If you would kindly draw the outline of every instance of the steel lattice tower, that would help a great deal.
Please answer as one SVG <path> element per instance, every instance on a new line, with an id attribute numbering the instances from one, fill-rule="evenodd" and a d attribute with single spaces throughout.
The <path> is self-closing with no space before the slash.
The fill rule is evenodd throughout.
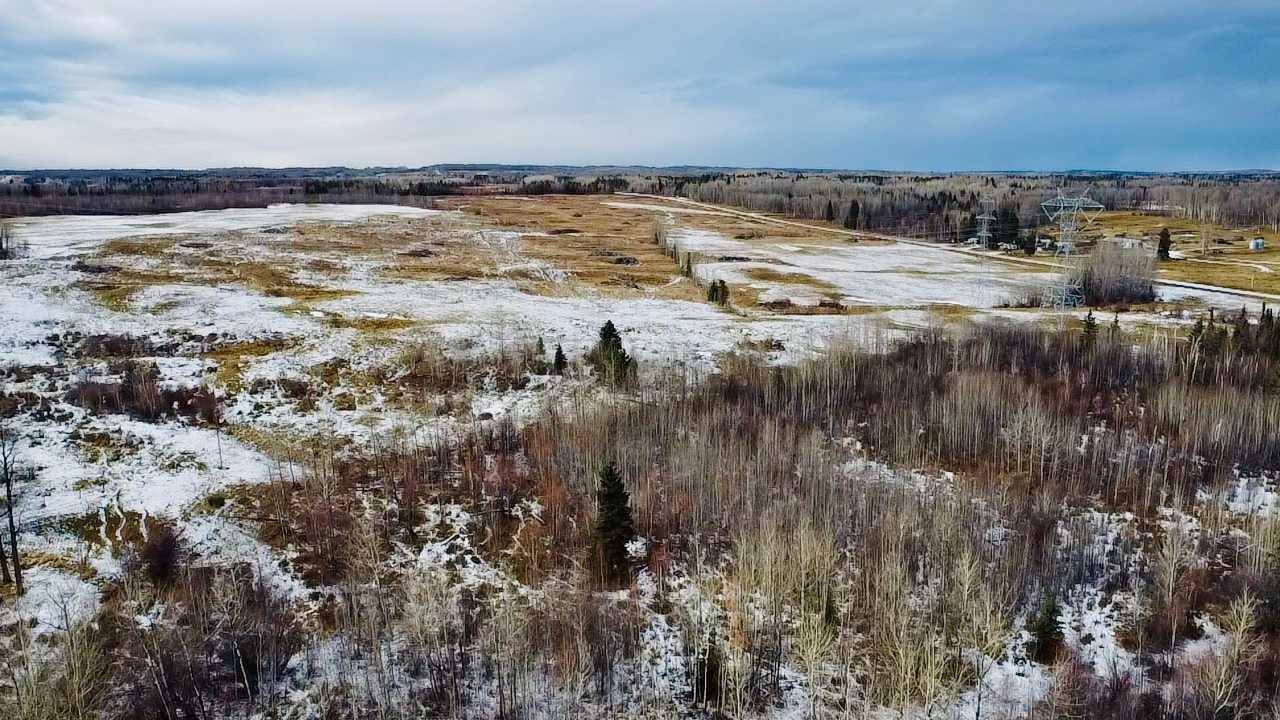
<path id="1" fill-rule="evenodd" d="M 1105 207 L 1088 197 L 1087 193 L 1077 197 L 1067 197 L 1060 189 L 1057 196 L 1043 203 L 1042 208 L 1049 219 L 1059 225 L 1058 249 L 1056 255 L 1070 255 L 1075 249 L 1081 229 L 1094 221 Z M 1075 272 L 1069 270 L 1063 274 L 1060 282 L 1049 288 L 1049 292 L 1042 302 L 1044 306 L 1059 310 L 1080 305 L 1083 293 L 1082 282 Z"/>
<path id="2" fill-rule="evenodd" d="M 994 199 L 989 196 L 983 196 L 980 201 L 980 206 L 984 212 L 976 217 L 979 222 L 979 228 L 976 236 L 979 245 L 990 248 L 992 235 L 991 228 L 991 223 L 997 219 L 994 214 L 995 204 Z"/>
<path id="3" fill-rule="evenodd" d="M 1067 197 L 1060 190 L 1055 198 L 1042 203 L 1042 208 L 1049 219 L 1059 225 L 1058 254 L 1069 254 L 1074 251 L 1080 231 L 1083 227 L 1093 222 L 1105 207 L 1088 197 L 1087 193 L 1077 197 Z"/>

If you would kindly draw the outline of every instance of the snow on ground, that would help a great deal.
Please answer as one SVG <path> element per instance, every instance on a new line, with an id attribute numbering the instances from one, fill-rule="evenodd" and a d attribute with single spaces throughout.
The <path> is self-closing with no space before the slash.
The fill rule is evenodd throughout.
<path id="1" fill-rule="evenodd" d="M 755 279 L 748 274 L 751 270 L 803 275 L 831 288 L 843 304 L 877 306 L 918 306 L 949 303 L 986 309 L 1009 301 L 1044 279 L 1013 265 L 950 252 L 945 249 L 895 243 L 857 244 L 810 243 L 762 244 L 727 239 L 713 232 L 682 229 L 670 235 L 681 249 L 719 257 L 750 258 L 749 262 L 733 261 L 699 263 L 696 270 L 706 279 L 722 279 L 734 284 L 746 284 L 765 291 L 761 301 L 786 299 L 814 305 L 824 294 L 822 289 L 794 283 Z"/>
<path id="2" fill-rule="evenodd" d="M 71 443 L 65 428 L 52 423 L 29 423 L 18 451 L 25 465 L 35 470 L 34 482 L 23 492 L 21 514 L 24 522 L 40 522 L 50 518 L 82 515 L 108 508 L 171 517 L 210 493 L 232 485 L 265 481 L 270 475 L 271 463 L 263 454 L 222 433 L 176 422 L 150 423 L 117 416 L 84 420 L 88 425 L 78 425 L 81 431 L 98 429 L 112 433 L 127 448 L 117 455 L 89 456 Z"/>
<path id="3" fill-rule="evenodd" d="M 439 211 L 401 206 L 328 204 L 289 204 L 285 203 L 262 208 L 240 208 L 145 215 L 117 216 L 83 215 L 22 218 L 14 222 L 16 234 L 29 244 L 31 256 L 38 259 L 53 259 L 73 256 L 94 248 L 108 240 L 129 237 L 186 234 L 210 234 L 224 231 L 269 228 L 305 222 L 354 222 L 381 215 L 420 217 L 434 214 Z"/>
<path id="4" fill-rule="evenodd" d="M 100 591 L 95 585 L 63 570 L 37 566 L 25 570 L 23 580 L 28 590 L 5 614 L 30 624 L 33 635 L 39 637 L 70 629 L 94 616 L 100 601 Z"/>
<path id="5" fill-rule="evenodd" d="M 843 316 L 790 316 L 744 317 L 725 312 L 706 303 L 645 298 L 549 297 L 523 293 L 512 283 L 490 282 L 482 289 L 468 283 L 440 281 L 371 281 L 350 286 L 360 289 L 356 295 L 316 304 L 323 311 L 341 315 L 380 314 L 421 320 L 449 344 L 473 343 L 476 351 L 492 351 L 516 341 L 542 337 L 549 348 L 560 342 L 571 358 L 586 352 L 595 341 L 601 324 L 608 318 L 619 328 L 628 351 L 641 360 L 709 365 L 716 355 L 746 341 L 776 339 L 798 354 L 821 347 L 816 339 L 840 330 L 870 325 L 867 318 Z"/>
<path id="6" fill-rule="evenodd" d="M 143 289 L 134 301 L 135 306 L 144 313 L 131 314 L 122 322 L 114 323 L 110 332 L 135 334 L 139 336 L 159 332 L 182 330 L 199 335 L 223 333 L 242 339 L 251 339 L 282 334 L 301 335 L 314 332 L 320 324 L 310 317 L 280 312 L 293 302 L 287 298 L 270 297 L 239 287 L 213 287 L 197 285 L 157 285 Z M 109 331 L 105 326 L 81 329 L 86 334 Z"/>
<path id="7" fill-rule="evenodd" d="M 1157 295 L 1163 302 L 1171 302 L 1194 301 L 1210 307 L 1225 311 L 1238 312 L 1243 306 L 1252 316 L 1260 313 L 1264 302 L 1258 299 L 1222 292 L 1174 286 L 1157 286 Z"/>
<path id="8" fill-rule="evenodd" d="M 663 204 L 619 201 L 607 201 L 601 204 L 610 207 L 628 209 L 655 210 L 671 214 L 704 215 L 714 215 L 723 214 L 712 210 L 703 209 L 692 207 L 682 207 Z"/>
<path id="9" fill-rule="evenodd" d="M 1280 502 L 1280 495 L 1277 491 L 1275 480 L 1267 477 L 1240 476 L 1225 489 L 1224 505 L 1230 512 L 1241 515 L 1273 515 Z"/>
<path id="10" fill-rule="evenodd" d="M 272 458 L 228 434 L 182 421 L 144 422 L 117 415 L 95 415 L 66 403 L 66 392 L 77 379 L 111 375 L 106 361 L 71 357 L 54 335 L 126 334 L 174 343 L 180 350 L 153 358 L 163 388 L 203 386 L 219 368 L 191 339 L 217 335 L 220 343 L 271 338 L 288 342 L 243 359 L 240 390 L 224 386 L 223 416 L 229 424 L 267 432 L 330 432 L 363 443 L 401 433 L 450 433 L 462 423 L 507 418 L 522 422 L 583 388 L 582 380 L 536 378 L 524 389 L 506 392 L 483 388 L 467 395 L 463 413 L 431 418 L 388 404 L 378 388 L 352 389 L 336 383 L 306 411 L 273 380 L 313 380 L 315 368 L 337 360 L 355 370 L 386 366 L 405 345 L 431 334 L 449 353 L 490 352 L 541 337 L 548 349 L 560 344 L 572 359 L 590 349 L 604 320 L 614 321 L 630 354 L 652 367 L 680 362 L 700 373 L 714 367 L 717 355 L 745 344 L 775 347 L 772 360 L 786 363 L 820 351 L 832 336 L 864 341 L 939 322 L 929 305 L 954 304 L 986 312 L 1048 276 L 971 256 L 907 244 L 753 243 L 679 226 L 679 214 L 712 211 L 610 202 L 614 206 L 667 210 L 677 246 L 709 256 L 698 273 L 756 286 L 762 297 L 811 304 L 829 297 L 876 310 L 855 315 L 784 315 L 719 309 L 708 303 L 584 292 L 575 296 L 531 294 L 514 279 L 443 281 L 395 278 L 379 272 L 385 262 L 367 256 L 348 259 L 333 249 L 291 250 L 286 232 L 246 247 L 228 246 L 230 259 L 289 264 L 299 281 L 348 294 L 301 304 L 245 286 L 160 281 L 143 288 L 116 310 L 76 284 L 92 277 L 72 267 L 111 239 L 181 234 L 223 239 L 227 233 L 313 222 L 353 222 L 384 215 L 421 218 L 435 211 L 383 206 L 287 206 L 136 217 L 53 217 L 20 221 L 19 233 L 31 246 L 31 257 L 0 264 L 0 366 L 25 369 L 0 384 L 0 391 L 33 392 L 55 405 L 57 413 L 21 418 L 21 460 L 35 470 L 35 481 L 20 488 L 19 513 L 31 546 L 67 554 L 74 543 L 102 541 L 88 560 L 102 580 L 119 572 L 119 558 L 111 556 L 126 516 L 162 518 L 174 524 L 202 563 L 246 563 L 282 596 L 299 603 L 313 602 L 315 592 L 289 569 L 289 555 L 258 542 L 252 529 L 201 504 L 211 493 L 271 478 Z M 1101 674 L 1134 672 L 1138 661 L 1116 641 L 1123 605 L 1082 584 L 1063 605 L 1065 641 Z M 13 610 L 52 631 L 64 606 L 73 621 L 91 617 L 100 597 L 96 584 L 54 567 L 35 567 L 28 577 L 33 590 Z M 1022 713 L 1048 690 L 1046 673 L 1013 652 L 990 667 L 983 685 L 983 706 L 1004 716 Z M 565 270 L 521 256 L 517 233 L 479 230 L 472 238 L 505 272 L 559 284 Z M 665 618 L 654 614 L 644 633 L 643 673 L 660 693 L 672 691 L 675 637 Z M 1243 482 L 1226 501 L 1234 512 L 1254 512 L 1275 506 L 1273 486 Z M 400 319 L 416 323 L 372 338 L 359 329 L 332 322 L 336 318 Z M 868 467 L 883 479 L 934 492 L 945 491 L 947 481 Z M 158 258 L 142 254 L 119 259 L 131 269 L 159 271 L 186 252 Z M 803 274 L 814 281 L 809 284 L 751 278 L 750 270 Z M 57 522 L 86 517 L 80 532 L 102 537 L 70 538 Z M 335 392 L 360 392 L 355 408 L 333 402 Z M 314 259 L 336 264 L 333 274 L 302 267 Z M 1039 313 L 995 310 L 994 314 L 1033 321 Z M 787 708 L 807 705 L 799 680 Z M 961 699 L 960 713 L 978 700 L 974 692 Z M 103 452 L 85 438 L 107 438 Z M 1177 290 L 1185 298 L 1201 291 Z"/>
<path id="11" fill-rule="evenodd" d="M 1125 610 L 1120 603 L 1106 598 L 1100 590 L 1094 587 L 1078 586 L 1068 593 L 1068 600 L 1063 605 L 1060 621 L 1065 644 L 1076 652 L 1077 656 L 1101 678 L 1141 679 L 1143 672 L 1142 667 L 1134 653 L 1121 646 L 1117 635 L 1125 620 L 1123 616 Z"/>
<path id="12" fill-rule="evenodd" d="M 297 574 L 288 568 L 289 554 L 279 554 L 255 538 L 243 528 L 224 518 L 211 515 L 200 515 L 192 518 L 183 529 L 183 542 L 200 557 L 202 564 L 213 566 L 232 564 L 244 564 L 253 572 L 255 579 L 274 591 L 277 596 L 296 603 L 310 603 L 316 595 Z"/>
<path id="13" fill-rule="evenodd" d="M 957 720 L 969 720 L 980 717 L 1001 718 L 1026 717 L 1036 704 L 1047 697 L 1053 685 L 1053 676 L 1046 668 L 1031 661 L 1026 657 L 1025 649 L 1032 637 L 1025 631 L 1019 631 L 1013 641 L 1009 643 L 1003 658 L 996 660 L 972 650 L 967 653 L 969 660 L 981 678 L 979 686 L 964 692 L 950 709 L 949 716 Z"/>

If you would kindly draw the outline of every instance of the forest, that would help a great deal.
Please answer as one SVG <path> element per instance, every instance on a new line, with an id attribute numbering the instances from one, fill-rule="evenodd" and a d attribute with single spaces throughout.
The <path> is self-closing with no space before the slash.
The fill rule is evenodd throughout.
<path id="1" fill-rule="evenodd" d="M 356 170 L 331 168 L 280 170 L 233 169 L 167 173 L 162 171 L 31 171 L 0 182 L 0 216 L 72 214 L 129 214 L 261 206 L 284 202 L 388 203 L 430 207 L 432 197 L 466 194 L 597 194 L 635 192 L 677 196 L 801 219 L 831 222 L 846 228 L 941 241 L 963 241 L 975 235 L 980 201 L 987 196 L 996 202 L 995 243 L 1021 244 L 1020 231 L 1038 227 L 1045 219 L 1040 204 L 1060 189 L 1075 194 L 1086 192 L 1109 209 L 1144 210 L 1234 227 L 1261 226 L 1280 232 L 1280 182 L 1273 173 L 1156 175 L 1115 173 L 1049 174 L 998 173 L 921 175 L 916 174 L 682 169 L 580 168 L 525 166 L 437 166 L 429 168 Z"/>

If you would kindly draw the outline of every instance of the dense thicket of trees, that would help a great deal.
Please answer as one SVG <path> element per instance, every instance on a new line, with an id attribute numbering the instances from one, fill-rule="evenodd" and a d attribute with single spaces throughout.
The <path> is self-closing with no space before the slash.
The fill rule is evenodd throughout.
<path id="1" fill-rule="evenodd" d="M 66 171 L 25 173 L 0 182 L 0 216 L 71 213 L 141 213 L 267 205 L 276 202 L 370 202 L 424 205 L 434 196 L 461 194 L 600 194 L 629 191 L 672 195 L 804 219 L 835 222 L 849 228 L 945 240 L 973 237 L 981 198 L 988 194 L 997 201 L 996 243 L 1020 244 L 1019 233 L 1045 221 L 1039 204 L 1063 186 L 1071 193 L 1086 192 L 1110 209 L 1145 209 L 1236 227 L 1265 226 L 1280 232 L 1280 180 L 1272 173 L 1149 175 L 1122 174 L 983 174 L 813 173 L 782 171 L 702 171 L 686 167 L 641 174 L 624 169 L 509 167 L 498 168 L 437 166 L 420 170 L 356 171 L 339 168 L 297 169 L 228 169 L 213 171 Z"/>
<path id="2" fill-rule="evenodd" d="M 633 181 L 633 186 L 644 185 L 646 190 L 804 219 L 837 222 L 847 228 L 942 239 L 959 239 L 974 236 L 979 200 L 986 194 L 997 200 L 996 241 L 1017 244 L 1018 230 L 1037 226 L 1045 220 L 1039 204 L 1061 187 L 1072 193 L 1086 192 L 1109 209 L 1146 209 L 1233 226 L 1261 225 L 1280 230 L 1280 183 L 1270 174 L 1242 175 L 1180 175 L 1158 176 L 1112 174 L 1100 175 L 938 175 L 753 172 L 655 178 Z"/>
<path id="3" fill-rule="evenodd" d="M 135 214 L 244 207 L 259 207 L 282 202 L 326 202 L 349 203 L 372 202 L 417 205 L 429 205 L 431 196 L 457 192 L 458 188 L 430 182 L 388 182 L 364 179 L 329 180 L 319 179 L 288 180 L 266 184 L 254 179 L 212 177 L 168 176 L 158 177 L 109 176 L 96 179 L 72 179 L 28 178 L 22 182 L 0 183 L 0 216 L 71 214 Z"/>

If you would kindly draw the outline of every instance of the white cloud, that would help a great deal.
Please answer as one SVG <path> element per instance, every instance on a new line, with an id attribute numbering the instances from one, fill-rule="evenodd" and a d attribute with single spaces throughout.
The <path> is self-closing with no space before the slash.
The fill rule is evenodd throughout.
<path id="1" fill-rule="evenodd" d="M 899 2 L 890 6 L 831 2 L 771 4 L 657 2 L 606 7 L 547 1 L 418 2 L 370 0 L 360 5 L 315 1 L 0 0 L 0 166 L 185 166 L 311 164 L 416 164 L 433 162 L 682 163 L 932 168 L 1039 164 L 1090 165 L 1116 160 L 1158 162 L 1137 132 L 1135 97 L 1187 102 L 1179 82 L 1203 91 L 1194 107 L 1170 109 L 1154 123 L 1163 138 L 1190 144 L 1214 100 L 1235 100 L 1230 84 L 1264 83 L 1254 115 L 1278 110 L 1274 85 L 1264 78 L 1275 63 L 1275 43 L 1262 42 L 1255 65 L 1217 56 L 1251 33 L 1264 36 L 1280 15 L 1266 2 L 1235 2 L 1225 11 L 1190 2 L 1086 2 L 1067 9 L 1022 2 Z M 1178 152 L 1217 165 L 1276 163 L 1248 145 L 1265 130 L 1255 116 L 1225 115 L 1216 121 L 1237 131 L 1235 144 L 1222 132 Z M 1039 132 L 1067 133 L 1072 123 L 1065 113 L 1122 131 L 1140 147 L 1118 151 L 1103 133 L 1081 133 L 1095 144 L 1050 151 L 1027 142 Z M 1129 87 L 1150 72 L 1160 81 Z"/>

